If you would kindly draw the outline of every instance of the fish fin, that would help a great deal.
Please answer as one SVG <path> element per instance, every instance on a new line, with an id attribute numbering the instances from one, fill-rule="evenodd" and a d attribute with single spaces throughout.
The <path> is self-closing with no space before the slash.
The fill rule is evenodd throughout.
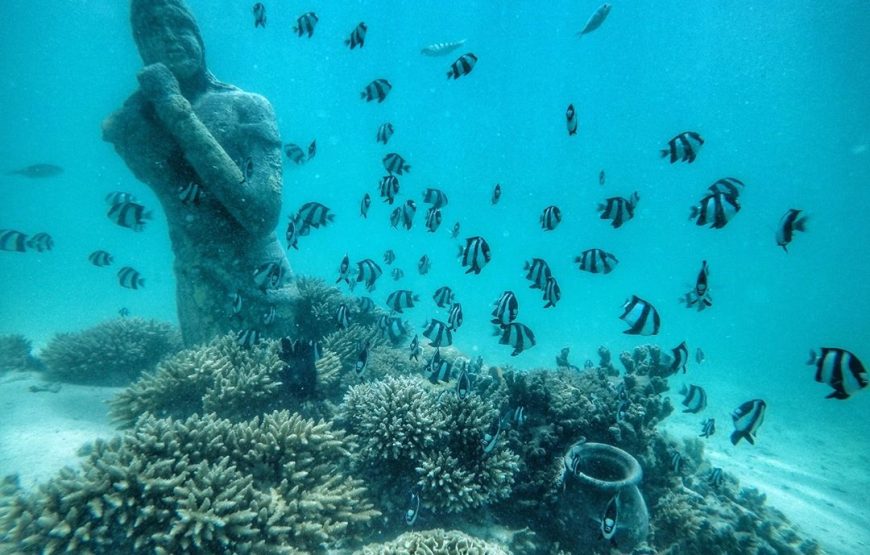
<path id="1" fill-rule="evenodd" d="M 840 400 L 844 400 L 850 397 L 846 392 L 841 389 L 838 389 L 833 392 L 825 397 L 827 399 L 832 399 L 832 398 Z"/>
<path id="2" fill-rule="evenodd" d="M 746 433 L 744 437 L 751 445 L 754 445 L 755 444 L 755 440 L 754 436 L 750 433 Z"/>
<path id="3" fill-rule="evenodd" d="M 669 149 L 661 149 L 660 152 L 660 156 L 661 158 L 665 158 L 669 156 L 671 154 L 670 153 Z"/>
<path id="4" fill-rule="evenodd" d="M 809 358 L 806 364 L 808 365 L 812 365 L 816 363 L 818 359 L 818 358 L 815 351 L 811 349 L 809 353 Z"/>

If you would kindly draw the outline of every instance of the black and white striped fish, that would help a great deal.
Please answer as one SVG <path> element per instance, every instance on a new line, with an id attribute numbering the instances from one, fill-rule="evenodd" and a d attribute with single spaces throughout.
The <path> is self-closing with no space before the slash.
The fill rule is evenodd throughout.
<path id="1" fill-rule="evenodd" d="M 231 310 L 230 319 L 237 319 L 242 320 L 243 298 L 240 291 L 236 291 L 235 293 L 229 295 L 231 302 Z"/>
<path id="2" fill-rule="evenodd" d="M 125 288 L 132 289 L 138 289 L 145 286 L 145 281 L 139 272 L 131 267 L 125 266 L 120 269 L 117 274 L 120 285 Z"/>
<path id="3" fill-rule="evenodd" d="M 683 458 L 680 452 L 674 449 L 671 454 L 671 468 L 673 472 L 678 474 L 682 466 Z"/>
<path id="4" fill-rule="evenodd" d="M 30 237 L 27 241 L 27 247 L 38 252 L 51 251 L 54 245 L 54 241 L 50 234 L 44 232 L 40 232 Z"/>
<path id="5" fill-rule="evenodd" d="M 439 209 L 447 205 L 448 203 L 448 197 L 442 190 L 434 188 L 428 188 L 424 190 L 423 201 L 428 204 L 432 205 L 432 208 Z"/>
<path id="6" fill-rule="evenodd" d="M 775 236 L 777 245 L 782 247 L 785 252 L 788 252 L 787 247 L 793 239 L 796 231 L 806 232 L 807 215 L 801 216 L 801 210 L 797 209 L 789 209 L 781 219 L 777 228 Z"/>
<path id="7" fill-rule="evenodd" d="M 457 79 L 462 76 L 469 74 L 475 66 L 479 58 L 473 53 L 469 52 L 459 57 L 450 67 L 447 73 L 447 79 Z"/>
<path id="8" fill-rule="evenodd" d="M 297 165 L 301 164 L 305 162 L 305 151 L 299 146 L 295 144 L 291 143 L 284 144 L 284 152 L 288 159 Z"/>
<path id="9" fill-rule="evenodd" d="M 386 170 L 391 174 L 403 175 L 406 172 L 410 171 L 411 167 L 402 156 L 396 153 L 389 153 L 383 157 L 383 164 Z"/>
<path id="10" fill-rule="evenodd" d="M 692 384 L 687 387 L 683 384 L 679 393 L 684 396 L 682 403 L 685 408 L 682 412 L 695 414 L 705 409 L 707 405 L 707 395 L 705 391 L 702 387 Z"/>
<path id="11" fill-rule="evenodd" d="M 461 371 L 457 380 L 456 391 L 457 396 L 460 400 L 464 400 L 471 392 L 471 380 L 465 367 Z"/>
<path id="12" fill-rule="evenodd" d="M 453 302 L 454 298 L 454 294 L 449 286 L 442 286 L 437 289 L 434 294 L 433 298 L 435 302 L 438 307 L 443 308 L 450 306 Z"/>
<path id="13" fill-rule="evenodd" d="M 382 337 L 388 338 L 392 344 L 400 342 L 407 332 L 404 322 L 398 317 L 393 317 L 382 314 L 378 320 L 377 325 Z"/>
<path id="14" fill-rule="evenodd" d="M 555 307 L 557 302 L 561 299 L 561 290 L 556 280 L 553 276 L 549 276 L 544 287 L 544 291 L 543 300 L 546 301 L 544 308 L 548 308 Z"/>
<path id="15" fill-rule="evenodd" d="M 381 78 L 374 80 L 365 87 L 361 92 L 361 98 L 369 102 L 376 99 L 378 103 L 382 103 L 390 92 L 392 88 L 391 84 L 388 80 Z"/>
<path id="16" fill-rule="evenodd" d="M 391 174 L 382 177 L 379 183 L 379 193 L 382 199 L 389 204 L 393 204 L 395 198 L 399 191 L 399 181 L 397 177 Z"/>
<path id="17" fill-rule="evenodd" d="M 390 265 L 396 260 L 396 256 L 395 252 L 391 249 L 388 249 L 388 250 L 384 252 L 383 259 L 385 263 L 385 264 Z"/>
<path id="18" fill-rule="evenodd" d="M 460 259 L 462 267 L 467 267 L 466 273 L 480 274 L 481 270 L 491 261 L 491 250 L 486 240 L 480 236 L 475 236 L 466 239 L 466 243 L 464 247 L 460 247 Z"/>
<path id="19" fill-rule="evenodd" d="M 236 333 L 236 342 L 238 346 L 245 349 L 250 349 L 260 342 L 261 334 L 259 330 L 251 328 L 245 328 Z"/>
<path id="20" fill-rule="evenodd" d="M 414 492 L 411 492 L 408 508 L 405 513 L 404 519 L 406 526 L 413 526 L 418 517 L 421 505 L 421 500 L 418 494 Z"/>
<path id="21" fill-rule="evenodd" d="M 316 156 L 317 150 L 316 139 L 309 144 L 308 149 L 307 160 L 309 161 Z"/>
<path id="22" fill-rule="evenodd" d="M 298 17 L 297 21 L 297 25 L 293 27 L 293 31 L 301 38 L 305 33 L 310 38 L 313 34 L 315 27 L 319 20 L 318 16 L 313 12 L 308 12 Z"/>
<path id="23" fill-rule="evenodd" d="M 119 191 L 114 191 L 106 194 L 105 199 L 106 204 L 110 206 L 131 202 L 138 202 L 138 200 L 132 193 Z"/>
<path id="24" fill-rule="evenodd" d="M 467 40 L 463 39 L 458 41 L 434 43 L 422 48 L 421 54 L 428 56 L 440 56 L 445 55 L 461 47 Z"/>
<path id="25" fill-rule="evenodd" d="M 491 204 L 496 205 L 499 201 L 501 197 L 502 193 L 502 189 L 500 184 L 496 184 L 493 189 L 491 196 Z"/>
<path id="26" fill-rule="evenodd" d="M 293 248 L 298 250 L 299 229 L 298 228 L 295 219 L 291 216 L 289 220 L 287 229 L 285 233 L 285 237 L 287 242 L 287 249 Z"/>
<path id="27" fill-rule="evenodd" d="M 271 261 L 262 264 L 254 271 L 253 276 L 254 282 L 260 289 L 264 291 L 268 289 L 276 289 L 280 287 L 283 282 L 285 275 L 285 267 L 279 262 Z"/>
<path id="28" fill-rule="evenodd" d="M 711 417 L 704 420 L 702 423 L 701 434 L 700 432 L 699 436 L 700 437 L 708 438 L 715 434 L 716 429 L 715 426 L 715 419 Z"/>
<path id="29" fill-rule="evenodd" d="M 594 248 L 583 251 L 579 256 L 574 258 L 574 262 L 578 264 L 580 270 L 592 273 L 602 273 L 607 274 L 611 272 L 619 262 L 617 258 L 612 254 L 608 253 L 601 249 Z"/>
<path id="30" fill-rule="evenodd" d="M 440 209 L 433 206 L 428 208 L 426 212 L 425 222 L 425 226 L 428 232 L 434 233 L 439 228 L 443 218 L 442 214 Z"/>
<path id="31" fill-rule="evenodd" d="M 818 355 L 814 351 L 810 351 L 810 357 L 807 364 L 816 366 L 815 380 L 820 383 L 826 383 L 835 390 L 826 397 L 842 400 L 848 399 L 854 393 L 868 386 L 867 372 L 861 361 L 852 353 L 844 349 L 823 347 Z"/>
<path id="32" fill-rule="evenodd" d="M 452 332 L 447 324 L 437 319 L 430 319 L 425 325 L 423 335 L 430 340 L 430 346 L 435 347 L 439 347 L 452 345 Z"/>
<path id="33" fill-rule="evenodd" d="M 354 372 L 357 378 L 362 378 L 367 367 L 370 351 L 370 343 L 366 340 L 361 344 L 357 359 L 354 366 Z"/>
<path id="34" fill-rule="evenodd" d="M 422 353 L 422 349 L 419 344 L 419 337 L 416 333 L 409 345 L 409 360 L 419 361 L 419 357 Z"/>
<path id="35" fill-rule="evenodd" d="M 357 299 L 357 304 L 359 312 L 364 313 L 368 313 L 373 311 L 375 307 L 375 302 L 369 297 L 365 296 Z"/>
<path id="36" fill-rule="evenodd" d="M 740 180 L 733 177 L 726 177 L 718 180 L 708 187 L 708 191 L 713 194 L 718 193 L 722 193 L 731 196 L 735 198 L 739 197 L 746 185 Z"/>
<path id="37" fill-rule="evenodd" d="M 502 420 L 499 416 L 490 426 L 484 435 L 481 440 L 481 445 L 484 455 L 488 455 L 494 451 L 498 443 L 502 429 Z"/>
<path id="38" fill-rule="evenodd" d="M 706 480 L 708 484 L 715 488 L 721 487 L 723 480 L 723 472 L 722 468 L 718 467 L 713 467 L 710 471 L 706 476 Z"/>
<path id="39" fill-rule="evenodd" d="M 626 222 L 633 218 L 635 208 L 639 200 L 638 192 L 634 192 L 628 199 L 621 197 L 613 197 L 606 199 L 604 203 L 599 204 L 597 210 L 601 212 L 600 219 L 604 219 L 611 220 L 611 224 L 613 228 L 619 228 Z"/>
<path id="40" fill-rule="evenodd" d="M 740 211 L 741 207 L 737 198 L 723 193 L 711 193 L 702 198 L 699 204 L 691 207 L 689 219 L 695 221 L 696 225 L 701 226 L 709 225 L 715 229 L 721 229 Z"/>
<path id="41" fill-rule="evenodd" d="M 732 444 L 736 446 L 741 439 L 746 439 L 750 444 L 754 445 L 757 431 L 763 422 L 766 410 L 766 402 L 760 399 L 756 399 L 743 403 L 733 411 L 731 415 L 735 429 L 730 438 Z"/>
<path id="42" fill-rule="evenodd" d="M 667 147 L 660 151 L 661 158 L 668 158 L 671 164 L 680 161 L 690 163 L 694 162 L 698 153 L 704 142 L 703 138 L 696 132 L 691 131 L 687 131 L 679 134 L 668 141 Z"/>
<path id="43" fill-rule="evenodd" d="M 567 127 L 569 136 L 576 135 L 578 128 L 578 119 L 573 104 L 569 104 L 566 113 Z"/>
<path id="44" fill-rule="evenodd" d="M 517 322 L 513 322 L 497 327 L 494 331 L 494 335 L 499 336 L 499 344 L 512 346 L 514 349 L 510 356 L 516 356 L 535 345 L 536 341 L 533 331 L 527 325 Z"/>
<path id="45" fill-rule="evenodd" d="M 451 238 L 458 238 L 461 228 L 460 222 L 456 222 L 452 228 L 451 231 Z"/>
<path id="46" fill-rule="evenodd" d="M 532 282 L 530 288 L 544 289 L 548 280 L 552 275 L 549 266 L 546 261 L 540 258 L 533 258 L 530 263 L 528 260 L 524 265 L 525 278 Z"/>
<path id="47" fill-rule="evenodd" d="M 371 197 L 369 193 L 365 193 L 361 200 L 360 207 L 360 213 L 362 218 L 367 218 L 368 211 L 371 205 Z"/>
<path id="48" fill-rule="evenodd" d="M 357 275 L 354 283 L 364 282 L 367 291 L 374 291 L 377 279 L 382 275 L 382 271 L 379 265 L 370 259 L 365 259 L 357 263 Z"/>
<path id="49" fill-rule="evenodd" d="M 696 283 L 694 289 L 686 293 L 683 299 L 679 299 L 689 308 L 696 306 L 698 311 L 701 311 L 708 307 L 712 307 L 713 301 L 709 289 L 709 270 L 706 260 L 703 260 L 702 266 L 696 279 Z"/>
<path id="50" fill-rule="evenodd" d="M 254 4 L 252 9 L 254 17 L 254 22 L 255 28 L 260 27 L 265 28 L 267 19 L 266 16 L 266 8 L 262 2 L 258 2 Z"/>
<path id="51" fill-rule="evenodd" d="M 418 261 L 417 265 L 418 273 L 421 275 L 426 275 L 430 270 L 432 265 L 431 261 L 428 256 L 424 253 Z"/>
<path id="52" fill-rule="evenodd" d="M 601 26 L 609 14 L 612 7 L 609 3 L 604 3 L 598 8 L 596 10 L 590 17 L 582 30 L 576 34 L 579 36 L 593 32 Z"/>
<path id="53" fill-rule="evenodd" d="M 518 313 L 518 301 L 516 295 L 511 291 L 504 291 L 495 304 L 492 314 L 493 318 L 491 322 L 496 325 L 505 326 L 516 320 Z"/>
<path id="54" fill-rule="evenodd" d="M 670 371 L 672 374 L 677 372 L 682 369 L 683 373 L 686 373 L 686 365 L 689 359 L 689 350 L 686 341 L 682 341 L 679 345 L 671 350 L 672 356 L 672 361 L 670 367 Z"/>
<path id="55" fill-rule="evenodd" d="M 130 310 L 125 307 L 121 307 L 123 308 L 119 309 L 118 313 L 121 318 L 125 318 L 129 316 L 130 314 Z"/>
<path id="56" fill-rule="evenodd" d="M 341 303 L 338 308 L 336 314 L 336 321 L 339 329 L 347 329 L 350 325 L 350 312 L 348 307 L 345 303 Z"/>
<path id="57" fill-rule="evenodd" d="M 178 190 L 178 197 L 182 204 L 188 205 L 192 204 L 198 206 L 203 195 L 202 187 L 195 181 L 191 181 L 185 186 L 180 186 Z"/>
<path id="58" fill-rule="evenodd" d="M 364 22 L 360 22 L 353 30 L 344 42 L 346 46 L 347 46 L 352 50 L 358 46 L 361 48 L 364 47 L 367 30 L 367 26 Z"/>
<path id="59" fill-rule="evenodd" d="M 448 326 L 451 331 L 455 331 L 459 329 L 464 321 L 462 308 L 461 303 L 456 302 L 452 305 L 449 310 L 448 317 Z"/>
<path id="60" fill-rule="evenodd" d="M 113 261 L 113 256 L 108 252 L 104 250 L 98 250 L 93 252 L 88 256 L 88 260 L 95 266 L 100 267 L 105 267 L 111 265 Z"/>
<path id="61" fill-rule="evenodd" d="M 16 230 L 4 229 L 0 231 L 0 250 L 11 252 L 25 252 L 27 249 L 27 235 L 24 233 Z"/>
<path id="62" fill-rule="evenodd" d="M 276 305 L 270 305 L 268 311 L 262 315 L 262 322 L 264 326 L 271 326 L 274 322 L 276 318 L 277 314 Z"/>
<path id="63" fill-rule="evenodd" d="M 419 301 L 419 296 L 408 290 L 397 290 L 389 293 L 386 303 L 391 310 L 398 313 L 402 313 L 404 309 L 415 307 L 414 303 Z"/>
<path id="64" fill-rule="evenodd" d="M 402 206 L 396 208 L 396 211 L 399 211 L 399 221 L 403 227 L 407 230 L 411 229 L 413 224 L 413 220 L 416 213 L 416 204 L 412 199 L 408 199 Z M 396 227 L 395 222 L 392 227 Z"/>
<path id="65" fill-rule="evenodd" d="M 345 254 L 341 261 L 340 266 L 338 271 L 339 275 L 335 283 L 340 283 L 341 281 L 345 281 L 345 283 L 350 284 L 350 260 L 348 254 Z"/>
<path id="66" fill-rule="evenodd" d="M 328 207 L 318 202 L 309 202 L 302 205 L 296 214 L 294 218 L 298 228 L 300 235 L 307 235 L 307 230 L 311 228 L 318 228 L 328 225 L 328 223 L 334 222 L 335 216 Z"/>
<path id="67" fill-rule="evenodd" d="M 659 314 L 653 305 L 633 294 L 631 299 L 626 301 L 624 305 L 624 313 L 619 317 L 631 327 L 622 333 L 632 335 L 644 335 L 646 336 L 658 334 L 661 322 Z"/>
<path id="68" fill-rule="evenodd" d="M 394 127 L 392 123 L 386 122 L 388 123 L 381 124 L 378 128 L 376 136 L 376 142 L 386 145 L 394 133 Z"/>
<path id="69" fill-rule="evenodd" d="M 426 365 L 425 371 L 428 373 L 428 378 L 431 383 L 436 384 L 440 382 L 449 383 L 452 371 L 452 366 L 449 361 L 441 357 L 440 350 L 436 349 L 432 357 Z"/>
<path id="70" fill-rule="evenodd" d="M 695 355 L 695 359 L 698 364 L 702 364 L 705 360 L 705 355 L 703 351 L 700 347 L 697 347 Z"/>
<path id="71" fill-rule="evenodd" d="M 122 227 L 130 228 L 134 231 L 138 232 L 143 230 L 147 219 L 151 219 L 152 215 L 150 211 L 146 211 L 143 205 L 132 201 L 128 201 L 112 205 L 107 213 L 110 220 Z"/>
<path id="72" fill-rule="evenodd" d="M 558 206 L 553 205 L 546 207 L 540 217 L 541 228 L 547 231 L 552 231 L 561 223 L 562 219 L 561 211 Z"/>

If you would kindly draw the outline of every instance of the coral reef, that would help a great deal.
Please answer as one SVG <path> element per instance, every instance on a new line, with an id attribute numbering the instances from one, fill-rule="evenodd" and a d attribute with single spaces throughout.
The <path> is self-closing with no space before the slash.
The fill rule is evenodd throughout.
<path id="1" fill-rule="evenodd" d="M 109 442 L 97 441 L 78 472 L 67 468 L 33 494 L 19 494 L 2 504 L 0 536 L 19 553 L 50 553 L 69 552 L 103 554 L 188 553 L 294 553 L 298 549 L 314 551 L 352 541 L 377 514 L 366 499 L 366 487 L 346 473 L 346 463 L 354 444 L 324 421 L 319 423 L 282 411 L 237 424 L 211 415 L 179 421 L 145 416 L 130 433 Z"/>
<path id="2" fill-rule="evenodd" d="M 441 529 L 433 529 L 425 531 L 406 532 L 394 540 L 386 543 L 369 545 L 356 552 L 355 555 L 406 555 L 410 554 L 419 555 L 507 555 L 511 553 L 498 544 L 487 542 L 457 531 L 448 531 Z"/>
<path id="3" fill-rule="evenodd" d="M 118 386 L 125 385 L 134 380 L 143 372 L 151 370 L 161 359 L 178 351 L 182 347 L 179 332 L 171 325 L 153 320 L 146 320 L 139 318 L 119 318 L 80 332 L 56 334 L 46 348 L 39 354 L 47 370 L 47 379 L 76 383 Z"/>
<path id="4" fill-rule="evenodd" d="M 0 373 L 7 371 L 19 371 L 36 370 L 41 369 L 41 362 L 31 354 L 32 346 L 31 342 L 23 336 L 18 334 L 4 335 L 0 337 Z"/>
<path id="5" fill-rule="evenodd" d="M 353 323 L 368 327 L 373 326 L 377 315 L 374 311 L 370 312 L 360 312 L 358 303 L 353 298 L 343 296 L 338 289 L 319 278 L 307 277 L 301 277 L 295 281 L 300 295 L 294 301 L 293 311 L 295 316 L 297 337 L 304 340 L 320 340 L 337 329 L 337 313 L 342 302 L 349 308 L 349 320 Z"/>

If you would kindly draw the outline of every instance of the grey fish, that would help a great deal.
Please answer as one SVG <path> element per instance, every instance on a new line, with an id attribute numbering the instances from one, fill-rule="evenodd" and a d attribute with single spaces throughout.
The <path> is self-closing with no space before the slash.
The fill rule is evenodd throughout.
<path id="1" fill-rule="evenodd" d="M 445 55 L 461 47 L 467 41 L 464 39 L 458 41 L 440 42 L 431 44 L 421 49 L 421 54 L 428 56 L 440 56 Z"/>
<path id="2" fill-rule="evenodd" d="M 44 178 L 53 177 L 61 174 L 64 170 L 62 167 L 51 164 L 34 164 L 18 169 L 7 172 L 6 175 L 19 175 L 30 178 Z"/>
<path id="3" fill-rule="evenodd" d="M 612 8 L 611 4 L 604 3 L 592 14 L 582 30 L 577 33 L 578 37 L 592 32 L 599 28 L 603 23 L 609 14 Z"/>

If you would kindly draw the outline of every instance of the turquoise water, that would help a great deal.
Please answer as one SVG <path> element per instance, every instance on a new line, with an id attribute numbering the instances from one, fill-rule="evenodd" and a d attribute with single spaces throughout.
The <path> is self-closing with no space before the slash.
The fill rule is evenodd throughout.
<path id="1" fill-rule="evenodd" d="M 321 201 L 337 213 L 335 225 L 302 238 L 290 257 L 295 273 L 334 279 L 342 255 L 379 260 L 386 249 L 394 248 L 405 277 L 395 285 L 386 271 L 372 297 L 381 304 L 393 288 L 409 288 L 425 299 L 408 317 L 416 327 L 439 312 L 430 299 L 437 286 L 451 285 L 464 309 L 465 322 L 455 339 L 459 349 L 522 367 L 550 365 L 561 347 L 570 346 L 573 364 L 581 365 L 602 343 L 616 353 L 647 341 L 622 334 L 621 304 L 634 293 L 654 303 L 664 322 L 656 341 L 669 348 L 684 340 L 707 354 L 705 365 L 691 364 L 687 380 L 705 385 L 721 429 L 736 404 L 763 396 L 771 406 L 759 441 L 788 464 L 812 464 L 805 451 L 822 440 L 844 450 L 839 465 L 852 501 L 870 493 L 866 456 L 870 407 L 866 392 L 846 402 L 824 400 L 829 388 L 814 382 L 805 361 L 809 348 L 841 346 L 870 361 L 867 210 L 870 205 L 870 126 L 869 3 L 862 1 L 816 2 L 616 3 L 603 27 L 579 40 L 575 35 L 598 2 L 404 2 L 326 2 L 270 8 L 267 29 L 253 29 L 249 2 L 190 1 L 206 42 L 206 62 L 218 78 L 267 97 L 275 108 L 283 141 L 304 146 L 317 138 L 318 156 L 303 166 L 285 164 L 282 224 L 304 201 Z M 0 37 L 1 170 L 47 161 L 65 167 L 63 176 L 42 180 L 0 176 L 0 228 L 50 232 L 57 244 L 50 253 L 0 253 L 0 333 L 23 333 L 40 346 L 55 332 L 80 329 L 112 317 L 124 306 L 134 315 L 175 321 L 172 257 L 166 226 L 159 209 L 143 234 L 116 227 L 105 216 L 104 194 L 116 190 L 130 191 L 154 208 L 158 201 L 100 137 L 100 122 L 130 95 L 141 63 L 130 35 L 127 2 L 6 0 L 0 10 L 8 24 Z M 686 220 L 689 208 L 715 179 L 735 175 L 746 183 L 741 211 L 723 231 L 701 228 Z M 520 319 L 535 331 L 538 345 L 515 359 L 490 336 L 489 305 L 506 288 L 519 293 Z M 419 210 L 411 232 L 390 229 L 389 208 L 377 198 L 385 153 L 399 151 L 413 168 L 402 180 L 401 200 L 415 198 Z M 463 237 L 482 234 L 492 246 L 493 260 L 479 276 L 463 274 L 449 230 L 459 220 Z M 528 289 L 521 268 L 533 256 L 546 258 L 562 288 L 558 307 L 544 310 L 539 291 Z M 118 287 L 114 270 L 91 267 L 86 255 L 101 247 L 143 272 L 147 288 L 136 292 Z M 695 163 L 670 165 L 657 156 L 669 138 L 686 129 L 700 132 L 707 142 Z M 637 217 L 616 231 L 597 217 L 598 201 L 639 192 Z M 692 287 L 702 259 L 709 261 L 714 307 L 702 313 L 686 310 L 676 300 Z M 788 208 L 803 208 L 810 216 L 809 232 L 797 236 L 786 255 L 774 242 L 774 229 Z M 608 276 L 579 272 L 571 259 L 592 246 L 616 253 L 621 265 Z M 425 232 L 421 191 L 430 186 L 443 189 L 450 198 L 439 233 Z M 389 78 L 394 88 L 383 104 L 361 102 L 358 92 L 373 78 Z M 444 78 L 449 63 L 468 50 L 481 59 L 471 74 L 453 82 Z M 466 47 L 440 59 L 420 56 L 419 49 L 432 42 L 466 39 Z M 312 40 L 291 34 L 296 17 L 311 8 L 321 17 Z M 562 208 L 564 220 L 556 231 L 544 233 L 537 222 L 542 209 L 552 203 Z M 370 27 L 364 49 L 349 51 L 342 41 L 361 19 Z M 570 102 L 578 109 L 579 135 L 568 137 L 563 113 Z M 389 120 L 397 129 L 388 146 L 375 143 L 376 127 Z M 731 448 L 721 432 L 712 442 L 735 457 L 752 457 L 751 450 Z M 365 191 L 374 197 L 368 220 L 359 218 L 359 201 Z M 434 261 L 429 275 L 418 276 L 415 262 L 425 253 Z M 488 203 L 495 182 L 505 191 L 497 207 Z M 606 170 L 606 185 L 598 186 L 598 171 Z"/>

